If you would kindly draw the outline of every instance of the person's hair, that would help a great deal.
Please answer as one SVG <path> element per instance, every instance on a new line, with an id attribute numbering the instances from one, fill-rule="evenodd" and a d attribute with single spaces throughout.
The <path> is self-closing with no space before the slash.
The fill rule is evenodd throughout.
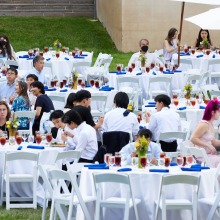
<path id="1" fill-rule="evenodd" d="M 69 110 L 71 111 L 66 112 L 62 118 L 62 122 L 64 123 L 71 124 L 71 122 L 73 122 L 78 125 L 80 125 L 83 121 L 79 113 L 73 109 Z"/>
<path id="2" fill-rule="evenodd" d="M 76 97 L 76 93 L 70 93 L 68 96 L 66 103 L 64 107 L 64 108 L 68 108 L 72 109 L 74 106 L 73 102 L 75 101 Z"/>
<path id="3" fill-rule="evenodd" d="M 43 83 L 42 83 L 39 81 L 35 81 L 31 83 L 30 86 L 31 87 L 37 87 L 40 91 L 41 94 L 45 94 L 45 91 Z"/>
<path id="4" fill-rule="evenodd" d="M 149 129 L 143 128 L 139 130 L 137 136 L 141 137 L 144 136 L 146 137 L 144 138 L 150 138 L 151 140 L 152 136 L 152 133 Z"/>
<path id="5" fill-rule="evenodd" d="M 38 81 L 38 76 L 37 76 L 34 74 L 29 74 L 26 76 L 26 81 L 28 78 L 32 78 L 34 81 Z"/>
<path id="6" fill-rule="evenodd" d="M 203 40 L 201 36 L 201 32 L 203 31 L 207 32 L 207 39 L 211 45 L 212 45 L 212 44 L 209 32 L 207 29 L 200 29 L 199 34 L 198 32 L 198 36 L 196 42 L 196 47 L 199 47 L 200 46 L 200 42 L 204 41 Z"/>
<path id="7" fill-rule="evenodd" d="M 220 106 L 219 107 L 220 103 L 217 99 L 213 99 L 215 100 L 210 100 L 207 105 L 204 112 L 202 120 L 206 120 L 207 121 L 211 120 L 212 116 L 212 111 L 216 112 L 217 111 L 219 110 Z"/>
<path id="8" fill-rule="evenodd" d="M 85 90 L 81 90 L 77 92 L 75 96 L 75 101 L 77 102 L 81 102 L 82 100 L 91 98 L 91 93 L 89 91 Z"/>
<path id="9" fill-rule="evenodd" d="M 129 99 L 128 95 L 124 92 L 119 92 L 115 95 L 114 100 L 115 105 L 116 103 L 116 107 L 126 108 L 124 109 L 126 109 L 129 103 Z"/>
<path id="10" fill-rule="evenodd" d="M 168 106 L 171 104 L 171 100 L 170 97 L 164 94 L 159 94 L 161 95 L 158 95 L 154 98 L 155 102 L 162 102 L 166 108 Z"/>
<path id="11" fill-rule="evenodd" d="M 7 35 L 6 34 L 2 34 L 1 36 L 0 34 L 0 38 L 4 38 L 6 41 L 5 48 L 1 47 L 4 49 L 2 51 L 4 57 L 6 54 L 7 53 L 10 60 L 15 59 L 12 55 L 12 51 L 9 39 Z"/>
<path id="12" fill-rule="evenodd" d="M 147 47 L 149 45 L 149 41 L 146 39 L 142 39 L 139 41 L 139 45 L 141 48 L 141 43 L 142 41 L 146 41 L 147 43 Z"/>
<path id="13" fill-rule="evenodd" d="M 6 73 L 6 75 L 9 70 L 10 70 L 14 72 L 16 76 L 17 74 L 18 76 L 18 72 L 16 68 L 12 67 L 11 67 L 9 68 L 8 68 Z"/>
<path id="14" fill-rule="evenodd" d="M 64 114 L 62 110 L 57 110 L 53 111 L 50 115 L 50 116 L 49 120 L 52 121 L 53 119 L 57 119 L 62 118 Z"/>
<path id="15" fill-rule="evenodd" d="M 44 60 L 44 57 L 39 55 L 35 56 L 35 58 L 33 60 L 33 65 L 35 68 L 35 64 L 39 61 L 42 60 Z"/>
<path id="16" fill-rule="evenodd" d="M 29 106 L 30 102 L 27 92 L 27 83 L 19 80 L 18 79 L 17 83 L 19 87 L 20 91 L 18 95 L 23 97 L 28 103 Z"/>
<path id="17" fill-rule="evenodd" d="M 0 106 L 3 105 L 5 106 L 7 110 L 6 121 L 8 121 L 11 116 L 11 112 L 8 105 L 5 101 L 0 101 Z"/>
<path id="18" fill-rule="evenodd" d="M 171 28 L 168 32 L 168 34 L 166 38 L 164 39 L 168 41 L 169 45 L 173 46 L 172 39 L 174 36 L 177 30 L 176 28 Z"/>

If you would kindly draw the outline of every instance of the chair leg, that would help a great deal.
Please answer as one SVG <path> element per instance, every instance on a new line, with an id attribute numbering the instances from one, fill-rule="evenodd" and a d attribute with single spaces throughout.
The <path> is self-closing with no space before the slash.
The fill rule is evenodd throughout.
<path id="1" fill-rule="evenodd" d="M 9 180 L 7 180 L 6 183 L 6 210 L 10 210 L 10 189 Z"/>
<path id="2" fill-rule="evenodd" d="M 100 203 L 99 199 L 97 199 L 96 204 L 95 216 L 95 220 L 99 220 L 100 214 Z"/>
<path id="3" fill-rule="evenodd" d="M 42 212 L 42 220 L 45 220 L 46 216 L 46 210 L 48 202 L 48 201 L 45 197 L 44 200 Z"/>
<path id="4" fill-rule="evenodd" d="M 128 220 L 129 216 L 129 209 L 130 211 L 128 203 L 125 207 L 124 218 L 124 220 Z"/>
<path id="5" fill-rule="evenodd" d="M 1 195 L 0 202 L 0 206 L 2 206 L 3 202 L 3 198 L 4 184 L 4 178 L 2 175 L 1 189 Z"/>
<path id="6" fill-rule="evenodd" d="M 166 220 L 166 209 L 164 208 L 161 209 L 162 213 L 162 220 Z"/>
<path id="7" fill-rule="evenodd" d="M 54 218 L 55 206 L 54 202 L 55 203 L 54 199 L 52 199 L 51 209 L 50 213 L 50 217 L 49 220 L 53 220 Z"/>

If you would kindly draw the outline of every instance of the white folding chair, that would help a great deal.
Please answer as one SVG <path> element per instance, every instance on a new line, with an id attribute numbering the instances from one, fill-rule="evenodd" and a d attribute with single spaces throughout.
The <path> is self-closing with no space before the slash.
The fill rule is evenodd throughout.
<path id="1" fill-rule="evenodd" d="M 92 97 L 92 102 L 96 102 L 97 109 L 91 109 L 91 113 L 93 117 L 97 117 L 104 116 L 104 115 L 106 111 L 106 107 L 108 95 L 104 94 L 92 94 L 91 99 Z"/>
<path id="2" fill-rule="evenodd" d="M 167 94 L 168 96 L 170 95 L 170 91 L 172 78 L 168 76 L 153 76 L 149 78 L 149 82 L 148 91 L 149 99 L 151 99 L 157 95 L 162 94 Z M 166 85 L 166 90 L 160 90 L 162 89 L 156 90 L 155 90 L 151 87 L 156 84 L 159 85 L 161 83 L 165 83 Z"/>
<path id="3" fill-rule="evenodd" d="M 14 112 L 14 116 L 19 118 L 23 117 L 27 117 L 29 120 L 29 130 L 22 130 L 22 132 L 28 132 L 31 136 L 32 134 L 32 128 L 36 113 L 35 109 L 34 111 L 18 111 Z"/>
<path id="4" fill-rule="evenodd" d="M 101 219 L 100 218 L 100 209 L 101 207 L 110 208 L 124 208 L 125 210 L 124 216 L 124 220 L 128 220 L 129 216 L 129 208 L 133 206 L 134 208 L 135 215 L 136 219 L 137 220 L 139 219 L 136 204 L 140 203 L 140 199 L 135 199 L 133 194 L 129 176 L 127 175 L 108 173 L 99 174 L 93 173 L 94 182 L 97 195 L 96 205 L 96 209 L 95 220 Z M 103 182 L 104 183 L 110 183 L 123 184 L 124 188 L 125 187 L 127 186 L 127 190 L 126 197 L 124 198 L 113 197 L 107 198 L 103 198 L 102 191 Z"/>
<path id="5" fill-rule="evenodd" d="M 220 91 L 218 90 L 219 91 L 210 90 L 210 93 L 213 99 L 213 97 L 218 97 L 219 99 L 220 95 Z"/>
<path id="6" fill-rule="evenodd" d="M 75 62 L 73 63 L 73 67 L 75 67 L 75 68 L 79 74 L 78 78 L 84 80 L 82 81 L 86 81 L 87 77 L 87 70 L 90 66 L 91 68 L 91 62 L 89 61 L 81 61 L 79 62 Z"/>
<path id="7" fill-rule="evenodd" d="M 186 77 L 185 81 L 185 85 L 189 83 L 192 85 L 192 93 L 198 93 L 200 89 L 200 84 L 203 76 L 200 74 L 187 74 Z"/>
<path id="8" fill-rule="evenodd" d="M 192 59 L 188 59 L 184 57 L 181 57 L 180 60 L 180 64 L 179 68 L 182 70 L 186 70 L 193 69 L 193 66 Z M 178 59 L 173 59 L 175 65 L 179 64 L 178 63 Z"/>
<path id="9" fill-rule="evenodd" d="M 19 65 L 17 61 L 13 60 L 5 60 L 4 62 L 6 66 L 14 66 L 19 68 Z"/>
<path id="10" fill-rule="evenodd" d="M 190 154 L 196 157 L 197 160 L 205 163 L 207 166 L 212 167 L 211 163 L 204 148 L 192 147 L 190 147 Z"/>
<path id="11" fill-rule="evenodd" d="M 65 105 L 65 96 L 63 96 L 56 94 L 58 95 L 52 94 L 48 94 L 48 97 L 52 100 L 55 110 L 63 110 Z"/>
<path id="12" fill-rule="evenodd" d="M 187 140 L 186 139 L 187 133 L 186 131 L 178 131 L 176 132 L 161 132 L 159 135 L 159 137 L 157 141 L 158 144 L 160 140 L 171 139 L 171 138 L 174 139 L 179 139 L 183 141 Z"/>
<path id="13" fill-rule="evenodd" d="M 37 189 L 38 171 L 37 173 L 38 161 L 38 154 L 29 152 L 11 152 L 5 154 L 5 161 L 3 171 L 1 187 L 1 206 L 3 201 L 6 201 L 6 209 L 8 210 L 11 208 L 32 208 L 36 209 L 37 207 L 37 194 L 36 196 Z M 33 197 L 10 197 L 10 183 L 16 183 L 14 182 L 31 183 L 32 183 L 33 191 Z M 9 171 L 12 170 L 11 163 L 17 160 L 21 160 L 33 162 L 32 166 L 31 173 L 18 173 L 14 174 Z M 25 202 L 29 201 L 30 202 L 32 201 L 32 203 L 10 203 L 13 202 L 19 202 L 17 201 Z M 6 197 L 3 197 L 4 187 L 5 184 L 6 192 Z"/>
<path id="14" fill-rule="evenodd" d="M 191 121 L 181 120 L 181 128 L 183 132 L 186 132 L 186 135 L 185 140 L 188 140 L 190 136 L 191 131 L 190 127 L 191 129 Z"/>
<path id="15" fill-rule="evenodd" d="M 215 65 L 220 65 L 220 59 L 208 59 L 208 70 L 210 73 L 209 80 L 209 84 L 215 83 L 219 84 L 220 72 L 218 71 L 213 71 Z M 218 81 L 215 80 L 219 79 L 218 80 Z"/>
<path id="16" fill-rule="evenodd" d="M 54 214 L 55 208 L 59 216 L 60 214 L 58 209 L 57 211 L 56 207 L 56 203 L 58 205 L 64 205 L 69 207 L 68 209 L 68 213 L 67 220 L 71 220 L 72 219 L 73 211 L 73 206 L 76 205 L 80 205 L 87 220 L 91 220 L 91 218 L 85 203 L 92 202 L 96 200 L 96 198 L 92 196 L 82 197 L 82 196 L 78 187 L 77 180 L 77 174 L 70 171 L 54 170 L 48 170 L 48 175 L 49 179 L 52 184 L 53 188 L 53 193 L 51 209 L 50 216 L 50 220 L 53 220 L 54 216 Z M 70 182 L 72 186 L 72 188 L 71 193 L 66 185 L 66 181 Z M 62 190 L 64 192 L 61 192 L 61 188 Z"/>
<path id="17" fill-rule="evenodd" d="M 48 80 L 52 80 L 54 78 L 52 66 L 52 62 L 48 61 L 45 61 L 44 64 L 44 68 L 43 68 L 45 75 L 46 79 Z"/>
<path id="18" fill-rule="evenodd" d="M 200 181 L 200 176 L 195 176 L 184 174 L 186 175 L 165 175 L 162 177 L 161 186 L 159 197 L 158 201 L 156 201 L 156 210 L 155 219 L 157 219 L 158 215 L 158 209 L 160 208 L 162 211 L 162 220 L 166 220 L 166 212 L 167 210 L 188 209 L 192 210 L 192 212 L 193 220 L 197 220 L 197 206 L 198 200 L 197 202 L 198 197 L 198 193 Z M 166 194 L 166 187 L 169 186 L 176 187 L 174 186 L 178 184 L 190 185 L 192 186 L 191 191 L 192 189 L 192 199 L 182 198 L 184 199 L 167 199 Z"/>

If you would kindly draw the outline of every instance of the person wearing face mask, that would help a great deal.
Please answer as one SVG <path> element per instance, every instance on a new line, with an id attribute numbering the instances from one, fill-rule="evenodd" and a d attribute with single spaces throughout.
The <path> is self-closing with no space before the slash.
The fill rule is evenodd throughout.
<path id="1" fill-rule="evenodd" d="M 149 41 L 146 39 L 141 39 L 139 42 L 140 49 L 139 52 L 134 53 L 131 57 L 128 64 L 128 67 L 131 67 L 134 62 L 136 67 L 140 67 L 141 66 L 139 58 L 142 53 L 146 58 L 146 65 L 148 66 L 152 63 L 156 63 L 162 65 L 162 63 L 158 58 L 158 56 L 154 53 L 150 53 L 148 52 L 149 46 Z"/>
<path id="2" fill-rule="evenodd" d="M 16 60 L 16 56 L 12 46 L 11 46 L 8 36 L 4 34 L 3 34 L 1 35 L 0 36 L 0 58 L 3 58 L 11 60 Z"/>

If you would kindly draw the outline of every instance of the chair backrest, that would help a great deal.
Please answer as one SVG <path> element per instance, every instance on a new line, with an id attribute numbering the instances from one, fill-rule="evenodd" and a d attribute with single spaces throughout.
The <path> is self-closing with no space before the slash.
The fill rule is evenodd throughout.
<path id="1" fill-rule="evenodd" d="M 5 155 L 5 161 L 23 160 L 36 161 L 38 161 L 38 154 L 30 152 L 7 152 Z"/>
<path id="2" fill-rule="evenodd" d="M 206 164 L 207 166 L 212 167 L 211 163 L 204 148 L 192 147 L 190 147 L 190 154 L 195 156 L 196 157 L 198 161 L 202 160 L 201 162 L 207 163 Z"/>
<path id="3" fill-rule="evenodd" d="M 52 80 L 54 77 L 52 67 L 52 62 L 48 61 L 45 61 L 44 64 L 44 70 L 45 76 L 47 79 L 48 80 Z"/>
<path id="4" fill-rule="evenodd" d="M 219 65 L 220 63 L 220 59 L 208 59 L 208 70 L 210 71 L 211 66 L 214 65 L 218 64 Z"/>
<path id="5" fill-rule="evenodd" d="M 106 58 L 108 58 L 112 55 L 106 54 L 104 54 L 100 52 L 94 64 L 94 67 L 100 67 L 102 65 L 102 61 Z"/>
<path id="6" fill-rule="evenodd" d="M 13 60 L 5 60 L 4 62 L 7 67 L 7 65 L 10 66 L 19 67 L 19 65 L 17 61 Z"/>
<path id="7" fill-rule="evenodd" d="M 108 173 L 96 174 L 98 173 L 93 173 L 93 177 L 94 179 L 95 185 L 98 184 L 105 182 L 118 183 L 126 184 L 129 185 L 130 183 L 129 176 L 127 175 L 122 174 Z"/>
<path id="8" fill-rule="evenodd" d="M 220 97 L 220 91 L 209 90 L 212 97 L 212 98 L 215 97 Z"/>
<path id="9" fill-rule="evenodd" d="M 172 138 L 173 139 L 182 139 L 180 140 L 184 141 L 186 140 L 187 132 L 185 131 L 179 131 L 177 132 L 161 132 L 159 135 L 159 137 L 157 141 L 158 144 L 160 140 L 168 139 Z"/>
<path id="10" fill-rule="evenodd" d="M 180 118 L 181 119 L 182 119 L 186 120 L 187 119 L 186 112 L 187 111 L 177 110 L 175 111 L 179 114 Z"/>
<path id="11" fill-rule="evenodd" d="M 186 84 L 190 83 L 191 85 L 196 87 L 197 85 L 197 88 L 200 84 L 202 77 L 202 75 L 198 74 L 187 74 L 185 80 L 185 84 Z"/>
<path id="12" fill-rule="evenodd" d="M 207 84 L 207 80 L 208 80 L 210 76 L 210 72 L 207 71 L 203 73 L 202 76 L 201 80 L 199 84 L 203 86 Z"/>
<path id="13" fill-rule="evenodd" d="M 48 94 L 48 97 L 52 100 L 55 110 L 63 110 L 65 105 L 65 96 L 56 95 L 52 94 Z"/>
<path id="14" fill-rule="evenodd" d="M 128 84 L 125 86 L 129 86 L 133 88 L 135 87 L 140 88 L 139 83 L 139 78 L 137 77 L 128 77 L 121 76 L 117 77 L 118 90 L 122 90 L 120 89 L 122 88 L 124 83 Z"/>
<path id="15" fill-rule="evenodd" d="M 104 58 L 101 63 L 101 67 L 102 65 L 104 67 L 104 71 L 105 69 L 107 74 L 109 71 L 109 67 L 113 59 L 113 57 L 109 56 L 108 58 Z"/>
<path id="16" fill-rule="evenodd" d="M 14 116 L 19 118 L 22 117 L 27 117 L 29 120 L 29 129 L 28 131 L 31 136 L 32 134 L 32 128 L 36 113 L 35 109 L 34 111 L 18 111 L 14 112 Z M 21 131 L 25 131 L 27 130 L 23 130 Z"/>
<path id="17" fill-rule="evenodd" d="M 107 102 L 108 96 L 109 95 L 103 94 L 104 95 L 100 94 L 92 94 L 91 99 L 92 97 L 92 102 L 96 102 L 97 108 L 97 110 L 98 111 L 92 109 L 91 112 L 91 113 L 93 117 L 97 117 L 101 115 L 103 115 L 104 117 Z M 96 115 L 97 111 L 99 112 L 101 113 Z"/>
<path id="18" fill-rule="evenodd" d="M 191 121 L 181 120 L 181 127 L 183 132 L 186 132 L 186 136 L 185 140 L 188 140 L 190 136 L 191 131 L 190 127 L 191 129 Z"/>
<path id="19" fill-rule="evenodd" d="M 120 131 L 112 131 L 110 132 L 104 132 L 103 135 L 103 144 L 104 146 L 105 144 L 107 153 L 112 153 L 114 156 L 115 152 L 119 152 L 122 148 L 123 147 L 129 143 L 130 138 L 130 134 L 126 132 Z"/>

